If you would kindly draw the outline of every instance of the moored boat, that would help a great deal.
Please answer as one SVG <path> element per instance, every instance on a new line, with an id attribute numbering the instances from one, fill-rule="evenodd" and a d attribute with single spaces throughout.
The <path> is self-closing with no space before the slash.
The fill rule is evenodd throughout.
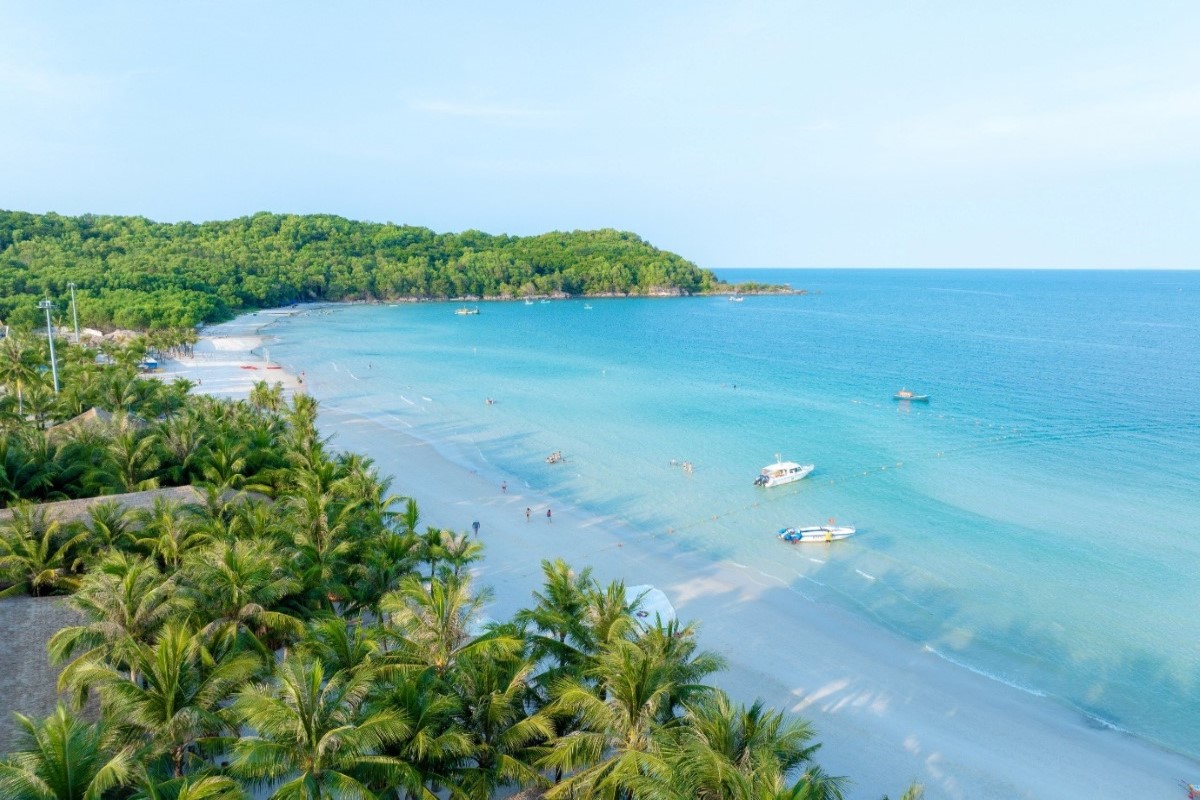
<path id="1" fill-rule="evenodd" d="M 785 462 L 781 460 L 779 454 L 776 454 L 776 462 L 764 467 L 754 481 L 755 486 L 771 487 L 785 484 L 800 480 L 808 476 L 814 468 L 813 464 L 802 465 L 795 462 Z"/>
<path id="2" fill-rule="evenodd" d="M 921 402 L 929 402 L 930 398 L 929 395 L 919 395 L 902 387 L 893 397 L 893 399 L 898 401 Z"/>
<path id="3" fill-rule="evenodd" d="M 794 544 L 803 543 L 825 543 L 847 538 L 855 534 L 857 529 L 849 526 L 820 525 L 816 526 L 796 527 L 789 527 L 781 529 L 778 534 L 778 538 L 783 541 Z"/>
<path id="4" fill-rule="evenodd" d="M 477 315 L 481 313 L 479 307 L 471 308 L 464 306 L 455 311 L 456 315 L 464 316 L 471 315 Z"/>

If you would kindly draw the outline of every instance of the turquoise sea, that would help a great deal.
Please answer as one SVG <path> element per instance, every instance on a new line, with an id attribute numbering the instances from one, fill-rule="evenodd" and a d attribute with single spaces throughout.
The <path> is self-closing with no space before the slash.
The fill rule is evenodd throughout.
<path id="1" fill-rule="evenodd" d="M 505 476 L 591 514 L 621 518 L 634 532 L 733 561 L 781 580 L 798 594 L 845 607 L 965 667 L 1077 709 L 1095 720 L 1200 758 L 1200 272 L 724 270 L 721 278 L 789 283 L 805 295 L 695 298 L 482 303 L 479 316 L 456 316 L 457 303 L 337 307 L 283 319 L 271 326 L 270 357 L 305 376 L 322 403 L 365 416 L 435 444 L 444 455 L 470 468 Z M 774 535 L 784 525 L 815 524 L 830 518 L 859 527 L 859 535 L 835 546 L 784 546 Z M 817 467 L 807 481 L 769 490 L 754 488 L 752 478 L 776 454 Z M 890 398 L 901 386 L 932 396 L 930 404 L 901 404 Z M 561 449 L 567 463 L 548 466 L 544 457 Z M 695 465 L 689 475 L 671 460 Z"/>

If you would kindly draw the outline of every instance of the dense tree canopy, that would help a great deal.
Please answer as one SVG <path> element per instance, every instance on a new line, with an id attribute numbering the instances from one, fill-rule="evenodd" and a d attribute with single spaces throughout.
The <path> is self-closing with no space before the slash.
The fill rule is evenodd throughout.
<path id="1" fill-rule="evenodd" d="M 441 234 L 419 227 L 353 221 L 330 215 L 285 215 L 262 213 L 229 221 L 158 223 L 140 217 L 43 215 L 0 210 L 0 319 L 15 327 L 30 328 L 41 322 L 35 301 L 47 296 L 58 304 L 60 319 L 66 325 L 69 283 L 75 283 L 80 324 L 91 327 L 149 329 L 218 321 L 247 308 L 270 307 L 305 301 L 519 296 L 550 293 L 583 294 L 697 293 L 718 288 L 717 277 L 677 255 L 655 248 L 632 233 L 612 230 L 557 232 L 524 238 L 473 231 Z"/>

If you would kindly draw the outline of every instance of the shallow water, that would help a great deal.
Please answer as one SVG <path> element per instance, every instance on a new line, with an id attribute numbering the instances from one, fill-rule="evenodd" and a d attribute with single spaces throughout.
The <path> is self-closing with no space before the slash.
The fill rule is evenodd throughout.
<path id="1" fill-rule="evenodd" d="M 594 515 L 617 517 L 644 536 L 742 564 L 811 597 L 851 609 L 966 667 L 1072 705 L 1092 717 L 1191 755 L 1200 756 L 1200 731 L 1194 723 L 1200 686 L 1200 616 L 1194 612 L 1200 543 L 1200 273 L 916 271 L 726 271 L 721 277 L 789 282 L 810 294 L 776 297 L 602 300 L 483 304 L 480 316 L 455 316 L 455 304 L 338 307 L 279 320 L 269 329 L 271 358 L 298 372 L 324 402 L 433 442 L 448 458 L 551 494 Z M 787 546 L 773 536 L 778 528 L 830 519 L 858 526 L 860 535 L 835 545 Z M 750 481 L 775 454 L 817 466 L 810 479 L 785 487 L 758 490 Z M 933 396 L 929 405 L 896 403 L 890 396 L 902 386 Z M 543 458 L 556 449 L 566 463 L 548 466 Z M 671 461 L 695 464 L 690 475 Z"/>

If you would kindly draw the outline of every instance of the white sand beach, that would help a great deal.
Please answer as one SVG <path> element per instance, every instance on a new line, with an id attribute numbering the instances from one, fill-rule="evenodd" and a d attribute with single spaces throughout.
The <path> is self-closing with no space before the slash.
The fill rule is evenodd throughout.
<path id="1" fill-rule="evenodd" d="M 513 476 L 466 469 L 403 431 L 324 405 L 319 424 L 337 447 L 369 454 L 383 473 L 394 476 L 392 491 L 417 498 L 424 524 L 468 532 L 476 519 L 488 551 L 476 578 L 496 592 L 488 617 L 502 619 L 529 602 L 530 592 L 541 584 L 540 560 L 559 557 L 580 568 L 590 565 L 599 579 L 654 585 L 665 592 L 683 620 L 701 620 L 701 644 L 727 658 L 729 668 L 713 680 L 740 701 L 758 698 L 811 720 L 823 745 L 818 758 L 825 770 L 854 780 L 847 797 L 875 800 L 886 792 L 897 798 L 912 779 L 924 783 L 928 798 L 1167 798 L 1183 796 L 1178 779 L 1200 779 L 1200 764 L 1094 722 L 1068 708 L 972 672 L 839 609 L 807 600 L 734 562 L 714 562 L 664 533 L 648 534 L 614 519 L 591 518 L 553 497 L 527 492 Z M 197 391 L 236 397 L 247 394 L 255 379 L 279 379 L 292 391 L 300 385 L 282 370 L 244 370 L 264 363 L 246 350 L 262 343 L 242 336 L 236 350 L 226 342 L 201 349 L 196 358 L 168 364 L 165 376 L 179 375 L 203 382 Z"/>
<path id="2" fill-rule="evenodd" d="M 261 336 L 232 336 L 215 335 L 202 337 L 194 347 L 192 356 L 164 359 L 156 376 L 168 381 L 183 377 L 196 384 L 193 392 L 236 399 L 248 396 L 255 382 L 266 380 L 269 384 L 282 383 L 286 397 L 302 385 L 302 380 L 271 361 L 260 352 L 265 338 Z"/>
<path id="3" fill-rule="evenodd" d="M 1092 721 L 1069 709 L 949 663 L 922 646 L 901 639 L 833 607 L 810 602 L 731 562 L 715 563 L 660 534 L 649 535 L 627 527 L 620 520 L 586 517 L 552 497 L 528 493 L 510 476 L 472 471 L 449 461 L 428 444 L 367 419 L 324 406 L 320 424 L 339 447 L 370 454 L 384 473 L 396 476 L 392 490 L 417 497 L 425 524 L 467 531 L 476 519 L 488 551 L 477 578 L 496 592 L 488 616 L 503 619 L 529 601 L 529 593 L 541 583 L 540 559 L 560 557 L 578 567 L 591 566 L 600 580 L 623 579 L 627 585 L 652 584 L 665 591 L 683 620 L 701 620 L 701 642 L 728 659 L 728 669 L 714 680 L 738 700 L 749 702 L 756 697 L 812 720 L 823 745 L 818 758 L 827 771 L 854 779 L 848 797 L 875 800 L 886 792 L 896 798 L 914 778 L 925 784 L 928 798 L 1143 798 L 1180 796 L 1179 779 L 1200 776 L 1199 764 Z"/>

